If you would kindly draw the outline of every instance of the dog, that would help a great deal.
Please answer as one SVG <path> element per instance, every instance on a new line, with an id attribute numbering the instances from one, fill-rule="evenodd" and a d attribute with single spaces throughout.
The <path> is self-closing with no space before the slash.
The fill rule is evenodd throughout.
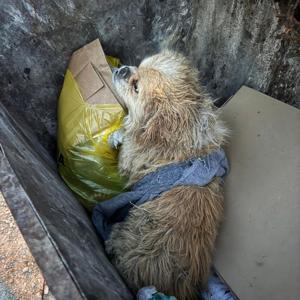
<path id="1" fill-rule="evenodd" d="M 227 139 L 228 131 L 219 116 L 210 97 L 200 85 L 198 72 L 182 54 L 167 50 L 151 57 L 144 59 L 138 67 L 124 66 L 113 72 L 113 85 L 120 98 L 120 104 L 128 111 L 124 121 L 124 134 L 119 156 L 119 169 L 121 174 L 129 178 L 129 186 L 162 167 L 182 162 L 193 158 L 208 155 L 223 145 Z M 132 208 L 127 218 L 122 222 L 115 224 L 105 245 L 108 254 L 131 290 L 135 292 L 141 287 L 152 285 L 165 294 L 172 295 L 181 300 L 199 299 L 199 289 L 205 288 L 211 269 L 215 242 L 223 212 L 223 201 L 222 180 L 216 176 L 211 182 L 204 186 L 190 185 L 177 186 L 163 193 L 153 200 Z"/>

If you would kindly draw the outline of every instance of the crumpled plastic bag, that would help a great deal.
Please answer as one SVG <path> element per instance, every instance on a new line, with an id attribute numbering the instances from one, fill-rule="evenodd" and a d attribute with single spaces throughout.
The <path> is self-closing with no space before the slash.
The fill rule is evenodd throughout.
<path id="1" fill-rule="evenodd" d="M 99 41 L 97 40 L 74 52 L 69 67 L 65 74 L 65 78 L 58 105 L 58 167 L 59 173 L 65 182 L 76 195 L 85 208 L 92 210 L 95 205 L 101 201 L 106 200 L 124 191 L 126 182 L 126 178 L 121 177 L 118 172 L 118 150 L 111 147 L 108 142 L 110 135 L 121 128 L 124 115 L 124 111 L 117 101 L 111 85 L 111 72 L 107 62 L 113 67 L 119 66 L 119 59 L 108 57 L 106 61 Z"/>

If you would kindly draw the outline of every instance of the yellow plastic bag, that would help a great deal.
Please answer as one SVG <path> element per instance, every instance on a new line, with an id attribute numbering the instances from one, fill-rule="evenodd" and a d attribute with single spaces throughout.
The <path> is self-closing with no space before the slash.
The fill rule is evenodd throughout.
<path id="1" fill-rule="evenodd" d="M 108 136 L 121 127 L 124 114 L 123 110 L 116 100 L 109 84 L 110 76 L 107 63 L 102 50 L 99 41 L 94 42 L 77 51 L 73 56 L 66 74 L 58 105 L 58 167 L 60 175 L 85 207 L 90 210 L 99 202 L 111 198 L 124 190 L 126 179 L 119 175 L 117 166 L 118 156 L 118 151 L 110 147 L 108 143 Z M 107 61 L 114 66 L 118 66 L 120 60 L 107 56 Z M 88 59 L 83 55 L 88 54 Z"/>

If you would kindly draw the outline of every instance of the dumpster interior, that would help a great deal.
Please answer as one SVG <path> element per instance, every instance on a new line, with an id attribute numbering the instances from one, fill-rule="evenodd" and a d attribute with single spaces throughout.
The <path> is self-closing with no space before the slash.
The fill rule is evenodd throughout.
<path id="1" fill-rule="evenodd" d="M 56 121 L 57 101 L 62 85 L 66 68 L 72 52 L 98 37 L 106 53 L 120 58 L 123 63 L 136 65 L 145 57 L 167 47 L 185 53 L 200 71 L 202 82 L 215 99 L 228 99 L 244 84 L 296 107 L 300 108 L 300 49 L 299 45 L 300 31 L 300 4 L 297 0 L 247 1 L 238 0 L 226 1 L 159 0 L 143 1 L 131 1 L 75 0 L 61 1 L 13 0 L 1 3 L 0 16 L 1 23 L 0 48 L 0 86 L 1 90 L 0 117 L 0 184 L 2 192 L 28 245 L 44 275 L 52 293 L 59 299 L 133 299 L 131 294 L 107 258 L 100 240 L 94 230 L 90 218 L 57 174 L 56 163 Z"/>

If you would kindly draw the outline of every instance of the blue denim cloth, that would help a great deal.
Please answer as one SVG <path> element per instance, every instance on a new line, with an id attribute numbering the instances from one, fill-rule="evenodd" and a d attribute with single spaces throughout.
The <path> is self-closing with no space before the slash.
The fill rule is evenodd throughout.
<path id="1" fill-rule="evenodd" d="M 203 157 L 190 159 L 185 161 L 164 166 L 144 177 L 131 187 L 131 191 L 125 192 L 99 204 L 94 209 L 92 219 L 95 226 L 99 234 L 103 240 L 107 240 L 111 231 L 112 226 L 116 223 L 121 222 L 125 219 L 132 207 L 140 205 L 157 197 L 161 194 L 177 186 L 184 186 L 191 185 L 204 186 L 211 182 L 216 177 L 224 178 L 227 174 L 229 170 L 229 164 L 225 153 L 223 149 L 219 149 Z"/>

